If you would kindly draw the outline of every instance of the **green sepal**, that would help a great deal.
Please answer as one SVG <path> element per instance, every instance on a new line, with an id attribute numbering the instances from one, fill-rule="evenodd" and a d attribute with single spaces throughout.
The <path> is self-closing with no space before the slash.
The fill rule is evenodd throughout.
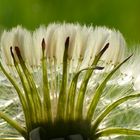
<path id="1" fill-rule="evenodd" d="M 28 134 L 25 128 L 21 127 L 21 125 L 16 121 L 12 119 L 7 115 L 0 111 L 0 118 L 4 119 L 5 121 L 13 127 L 25 138 L 27 138 Z"/>
<path id="2" fill-rule="evenodd" d="M 28 108 L 27 110 L 28 105 L 27 104 L 26 99 L 23 93 L 19 87 L 17 83 L 13 77 L 9 74 L 7 72 L 4 68 L 2 64 L 1 63 L 0 61 L 0 67 L 2 71 L 5 75 L 7 78 L 11 83 L 14 87 L 17 93 L 22 106 L 22 107 L 25 117 L 26 124 L 27 130 L 30 130 L 31 128 L 30 117 L 29 113 L 30 115 Z"/>
<path id="3" fill-rule="evenodd" d="M 101 70 L 103 69 L 103 67 L 95 66 L 97 67 L 94 66 L 92 67 L 88 67 L 81 70 L 75 74 L 71 82 L 70 87 L 68 91 L 67 107 L 66 111 L 66 115 L 67 119 L 72 120 L 75 118 L 75 104 L 76 90 L 78 78 L 81 73 L 82 72 L 86 70 L 89 70 L 94 69 L 92 70 L 96 69 Z"/>
<path id="4" fill-rule="evenodd" d="M 88 82 L 92 74 L 94 69 L 89 69 L 86 73 L 80 87 L 77 100 L 76 104 L 76 108 L 75 117 L 77 119 L 81 119 L 83 114 L 83 104 L 85 95 Z M 91 66 L 96 66 L 98 62 L 102 56 L 108 48 L 109 47 L 109 43 L 107 43 L 103 49 L 98 53 L 93 62 Z"/>
<path id="5" fill-rule="evenodd" d="M 103 81 L 101 83 L 93 94 L 93 98 L 89 107 L 86 118 L 87 120 L 91 121 L 95 111 L 97 105 L 100 99 L 100 97 L 106 85 L 106 84 L 108 81 L 117 70 L 129 59 L 132 55 L 127 58 L 121 63 L 117 66 L 109 73 L 107 75 Z"/>
<path id="6" fill-rule="evenodd" d="M 67 64 L 68 58 L 67 60 L 68 56 L 68 52 L 69 42 L 69 37 L 67 37 L 65 42 L 65 46 L 63 58 L 63 73 L 61 86 L 59 96 L 57 108 L 57 119 L 61 121 L 61 120 L 65 120 L 66 104 L 66 100 L 67 94 L 66 96 L 67 92 L 67 68 L 68 62 Z"/>
<path id="7" fill-rule="evenodd" d="M 43 38 L 42 43 L 42 56 L 43 54 L 42 61 L 42 66 L 43 82 L 43 113 L 42 111 L 43 116 L 41 117 L 43 117 L 43 121 L 46 122 L 47 122 L 51 123 L 52 121 L 52 116 L 51 103 L 50 94 L 48 81 L 47 70 L 47 58 L 45 56 L 45 41 Z"/>
<path id="8" fill-rule="evenodd" d="M 32 75 L 26 65 L 20 53 L 20 51 L 18 47 L 15 47 L 16 54 L 19 60 L 20 64 L 21 67 L 24 73 L 27 80 L 28 84 L 30 88 L 31 93 L 30 91 L 32 97 L 32 101 L 30 101 L 31 104 L 34 103 L 34 117 L 36 122 L 35 122 L 36 124 L 41 122 L 42 110 L 41 100 L 39 94 L 35 83 Z"/>

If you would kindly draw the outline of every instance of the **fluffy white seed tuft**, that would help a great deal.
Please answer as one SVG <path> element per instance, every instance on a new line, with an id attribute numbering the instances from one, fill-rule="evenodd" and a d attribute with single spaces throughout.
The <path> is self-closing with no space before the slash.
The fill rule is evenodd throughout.
<path id="1" fill-rule="evenodd" d="M 105 63 L 115 65 L 121 62 L 124 57 L 125 46 L 125 42 L 121 34 L 117 31 L 108 29 L 109 28 L 103 27 L 97 27 L 93 28 L 92 26 L 88 27 L 86 26 L 82 26 L 78 24 L 69 24 L 63 23 L 65 24 L 51 24 L 47 27 L 43 26 L 41 26 L 32 33 L 28 31 L 20 26 L 14 28 L 9 31 L 4 31 L 1 38 L 1 46 L 2 60 L 8 65 L 13 65 L 13 62 L 10 51 L 10 47 L 12 46 L 15 57 L 16 57 L 15 50 L 14 52 L 14 47 L 19 47 L 22 56 L 25 62 L 29 64 L 31 67 L 40 66 L 42 57 L 42 40 L 45 39 L 46 54 L 46 58 L 47 58 L 49 62 L 55 62 L 56 65 L 61 65 L 63 62 L 63 55 L 65 47 L 65 42 L 67 37 L 71 38 L 70 39 L 69 43 L 68 56 L 69 61 L 72 61 L 73 65 L 71 66 L 77 67 L 78 64 L 82 65 L 78 68 L 83 68 L 88 66 L 92 64 L 93 61 L 96 56 L 106 44 L 107 43 L 109 43 L 109 47 L 103 56 L 102 59 Z M 17 61 L 18 63 L 18 58 Z"/>

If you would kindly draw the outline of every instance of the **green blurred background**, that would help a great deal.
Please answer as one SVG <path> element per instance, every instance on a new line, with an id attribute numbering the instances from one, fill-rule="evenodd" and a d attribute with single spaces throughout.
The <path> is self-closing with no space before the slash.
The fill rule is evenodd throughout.
<path id="1" fill-rule="evenodd" d="M 10 28 L 17 25 L 18 24 L 22 25 L 27 28 L 32 30 L 39 26 L 40 24 L 44 24 L 47 25 L 52 22 L 64 22 L 62 21 L 71 22 L 80 22 L 81 24 L 94 25 L 104 25 L 113 28 L 118 29 L 122 32 L 125 37 L 128 44 L 138 44 L 140 40 L 140 0 L 0 0 L 0 30 L 2 31 L 3 28 Z"/>

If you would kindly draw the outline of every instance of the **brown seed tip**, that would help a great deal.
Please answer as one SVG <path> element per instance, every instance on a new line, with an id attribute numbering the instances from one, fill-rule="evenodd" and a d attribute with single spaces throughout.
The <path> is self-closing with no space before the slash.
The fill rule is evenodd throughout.
<path id="1" fill-rule="evenodd" d="M 15 46 L 15 51 L 18 57 L 20 57 L 21 56 L 19 47 Z"/>
<path id="2" fill-rule="evenodd" d="M 104 52 L 108 49 L 109 45 L 109 43 L 107 43 L 103 49 Z"/>
<path id="3" fill-rule="evenodd" d="M 100 52 L 99 54 L 101 55 L 105 54 L 103 53 L 108 49 L 109 45 L 109 43 L 107 43 Z"/>
<path id="4" fill-rule="evenodd" d="M 45 39 L 43 37 L 42 42 L 42 49 L 44 52 L 45 48 Z"/>
<path id="5" fill-rule="evenodd" d="M 102 70 L 104 69 L 104 67 L 98 66 L 96 66 L 95 69 Z"/>
<path id="6" fill-rule="evenodd" d="M 69 45 L 69 41 L 70 37 L 67 37 L 65 43 L 65 47 L 68 47 Z"/>
<path id="7" fill-rule="evenodd" d="M 11 55 L 14 59 L 14 55 L 12 49 L 12 45 L 10 48 Z"/>

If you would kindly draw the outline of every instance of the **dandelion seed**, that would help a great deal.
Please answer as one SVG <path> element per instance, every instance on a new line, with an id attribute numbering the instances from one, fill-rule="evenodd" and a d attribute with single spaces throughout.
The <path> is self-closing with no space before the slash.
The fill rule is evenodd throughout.
<path id="1" fill-rule="evenodd" d="M 2 58 L 3 62 L 4 62 L 8 65 L 13 65 L 13 61 L 10 53 L 10 47 L 13 47 L 18 46 L 22 52 L 22 56 L 24 60 L 25 61 L 29 61 L 31 56 L 31 51 L 30 46 L 32 46 L 31 42 L 32 42 L 31 38 L 31 34 L 27 30 L 22 28 L 23 27 L 18 26 L 18 27 L 11 29 L 13 30 L 8 31 L 4 31 L 1 38 L 1 44 Z M 18 58 L 17 61 L 18 63 Z M 16 55 L 15 56 L 16 58 Z"/>
<path id="2" fill-rule="evenodd" d="M 121 34 L 118 32 L 114 31 L 110 31 L 110 33 L 107 39 L 107 40 L 109 43 L 109 47 L 108 49 L 103 56 L 102 60 L 109 65 L 113 65 L 114 66 L 120 63 L 124 58 L 125 50 L 126 46 L 125 45 L 125 41 Z"/>

